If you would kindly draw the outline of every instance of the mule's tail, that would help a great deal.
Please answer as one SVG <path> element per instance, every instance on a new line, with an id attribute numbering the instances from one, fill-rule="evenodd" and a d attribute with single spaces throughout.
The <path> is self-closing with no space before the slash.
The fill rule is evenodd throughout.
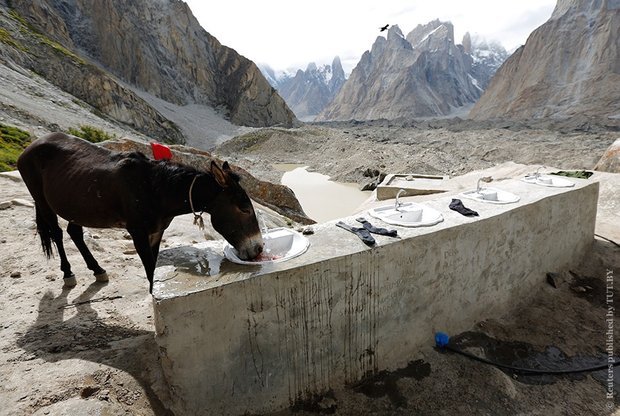
<path id="1" fill-rule="evenodd" d="M 43 250 L 48 259 L 53 257 L 52 246 L 53 238 L 52 240 L 53 233 L 52 229 L 45 220 L 42 215 L 39 205 L 35 203 L 36 221 L 37 231 L 40 237 Z"/>

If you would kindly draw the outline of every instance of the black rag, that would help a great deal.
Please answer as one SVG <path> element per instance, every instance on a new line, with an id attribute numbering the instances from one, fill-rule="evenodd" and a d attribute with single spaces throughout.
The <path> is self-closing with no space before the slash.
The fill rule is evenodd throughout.
<path id="1" fill-rule="evenodd" d="M 449 208 L 460 213 L 465 216 L 480 216 L 477 212 L 466 207 L 465 207 L 460 199 L 452 199 L 451 204 L 450 202 Z"/>
<path id="2" fill-rule="evenodd" d="M 375 245 L 375 239 L 370 235 L 369 231 L 364 228 L 353 227 L 340 221 L 335 225 L 350 232 L 358 236 L 366 245 L 371 246 Z"/>
<path id="3" fill-rule="evenodd" d="M 385 228 L 376 227 L 369 222 L 365 219 L 365 218 L 362 217 L 355 219 L 362 224 L 364 228 L 370 232 L 375 234 L 393 237 L 398 237 L 397 230 L 393 229 L 389 230 Z"/>

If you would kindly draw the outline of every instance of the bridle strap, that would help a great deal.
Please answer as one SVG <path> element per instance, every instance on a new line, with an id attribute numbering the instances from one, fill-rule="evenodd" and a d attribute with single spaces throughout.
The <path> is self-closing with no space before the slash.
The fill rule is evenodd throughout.
<path id="1" fill-rule="evenodd" d="M 196 175 L 193 180 L 190 186 L 189 191 L 189 201 L 192 212 L 194 216 L 193 224 L 198 226 L 199 229 L 202 230 L 204 229 L 204 221 L 202 217 L 202 215 L 204 211 L 201 211 L 199 215 L 195 211 L 192 199 L 192 192 L 194 184 L 198 176 Z"/>

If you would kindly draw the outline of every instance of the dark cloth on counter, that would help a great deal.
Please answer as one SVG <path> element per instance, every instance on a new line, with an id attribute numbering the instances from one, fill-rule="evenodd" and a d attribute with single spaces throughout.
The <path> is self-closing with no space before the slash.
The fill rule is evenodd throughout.
<path id="1" fill-rule="evenodd" d="M 373 246 L 376 242 L 372 236 L 369 231 L 364 228 L 353 227 L 340 221 L 335 225 L 350 232 L 358 236 L 365 244 L 369 246 Z"/>
<path id="2" fill-rule="evenodd" d="M 477 212 L 466 207 L 465 207 L 460 199 L 452 199 L 451 204 L 450 202 L 449 208 L 460 213 L 465 216 L 480 216 Z"/>
<path id="3" fill-rule="evenodd" d="M 364 218 L 360 217 L 360 218 L 355 219 L 362 224 L 364 228 L 370 232 L 375 234 L 393 237 L 398 237 L 397 230 L 393 229 L 389 230 L 385 228 L 376 227 L 369 222 Z"/>

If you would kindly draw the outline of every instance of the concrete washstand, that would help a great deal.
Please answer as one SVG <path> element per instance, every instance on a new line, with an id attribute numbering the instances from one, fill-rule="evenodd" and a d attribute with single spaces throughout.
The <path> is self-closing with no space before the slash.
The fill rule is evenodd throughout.
<path id="1" fill-rule="evenodd" d="M 400 239 L 376 235 L 377 245 L 369 249 L 354 235 L 339 228 L 331 222 L 315 226 L 306 252 L 287 261 L 252 265 L 236 264 L 224 259 L 224 242 L 210 242 L 183 248 L 171 256 L 164 255 L 156 274 L 153 294 L 157 344 L 165 380 L 169 388 L 172 410 L 179 415 L 233 415 L 261 413 L 279 410 L 295 402 L 359 380 L 380 370 L 404 368 L 422 346 L 432 344 L 434 331 L 463 332 L 479 321 L 506 313 L 544 284 L 545 273 L 576 266 L 593 242 L 599 183 L 572 178 L 573 187 L 536 186 L 516 178 L 496 182 L 493 187 L 520 197 L 516 203 L 496 204 L 470 199 L 466 205 L 480 213 L 479 217 L 465 217 L 447 208 L 452 198 L 458 198 L 463 189 L 433 196 L 422 204 L 442 214 L 444 220 L 428 227 L 397 227 Z M 356 215 L 341 220 L 354 225 Z M 372 218 L 374 225 L 386 226 L 380 219 Z"/>

